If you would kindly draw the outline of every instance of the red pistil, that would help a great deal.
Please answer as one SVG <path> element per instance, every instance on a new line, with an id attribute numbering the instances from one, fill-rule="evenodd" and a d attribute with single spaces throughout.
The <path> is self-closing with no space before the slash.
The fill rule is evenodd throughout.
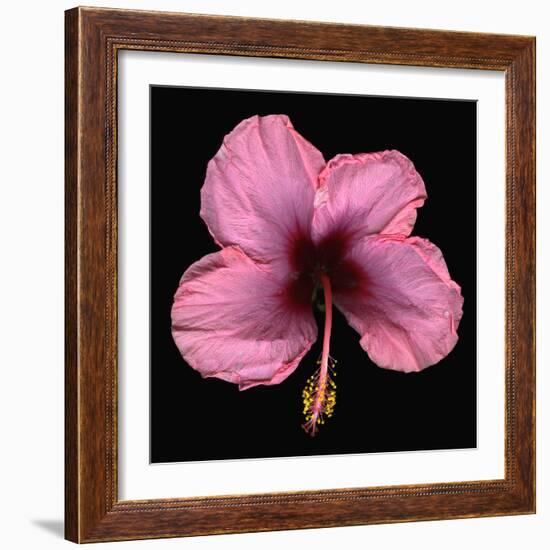
<path id="1" fill-rule="evenodd" d="M 319 425 L 324 423 L 324 416 L 331 417 L 335 403 L 336 386 L 330 375 L 329 369 L 333 372 L 336 361 L 329 356 L 332 321 L 332 290 L 330 280 L 326 273 L 320 273 L 320 279 L 323 287 L 325 304 L 325 316 L 323 344 L 320 366 L 316 373 L 310 377 L 303 391 L 304 411 L 306 419 L 303 427 L 311 436 L 315 436 Z"/>
<path id="2" fill-rule="evenodd" d="M 324 332 L 321 365 L 321 376 L 326 378 L 328 369 L 328 365 L 330 342 L 332 323 L 332 292 L 330 280 L 324 273 L 321 273 L 320 277 L 323 288 L 325 304 L 325 317 Z"/>

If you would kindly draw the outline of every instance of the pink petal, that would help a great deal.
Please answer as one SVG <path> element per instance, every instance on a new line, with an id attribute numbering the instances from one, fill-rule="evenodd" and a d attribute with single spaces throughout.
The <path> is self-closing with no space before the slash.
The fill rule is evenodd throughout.
<path id="1" fill-rule="evenodd" d="M 361 345 L 377 365 L 384 368 L 406 372 L 419 371 L 438 362 L 452 350 L 458 339 L 456 331 L 462 316 L 463 299 L 458 285 L 451 280 L 441 252 L 437 247 L 425 239 L 375 236 L 364 239 L 356 245 L 347 260 L 355 264 L 359 277 L 359 282 L 355 287 L 342 290 L 335 296 L 335 304 L 343 312 L 351 326 L 359 332 Z"/>
<path id="2" fill-rule="evenodd" d="M 216 377 L 238 384 L 241 390 L 260 384 L 268 385 L 280 383 L 292 373 L 317 337 L 317 328 L 311 309 L 294 307 L 285 294 L 285 282 L 275 277 L 272 272 L 261 268 L 236 247 L 228 247 L 219 252 L 207 255 L 193 265 L 185 272 L 175 295 L 172 311 L 172 335 L 184 359 L 204 377 Z"/>
<path id="3" fill-rule="evenodd" d="M 335 230 L 346 233 L 356 239 L 373 234 L 398 234 L 408 237 L 416 220 L 416 209 L 422 205 L 426 197 L 425 185 L 409 159 L 397 151 L 385 151 L 376 153 L 352 155 L 347 154 L 339 155 L 330 160 L 320 176 L 320 186 L 315 199 L 316 206 L 312 231 L 314 240 L 318 242 Z"/>
<path id="4" fill-rule="evenodd" d="M 255 116 L 243 121 L 226 137 L 220 149 L 208 165 L 205 183 L 201 192 L 201 214 L 215 240 L 222 246 L 237 245 L 251 258 L 262 263 L 283 263 L 282 268 L 287 269 L 289 252 L 297 239 L 309 237 L 313 210 L 313 204 L 318 174 L 326 164 L 320 152 L 295 131 L 288 117 L 284 115 L 271 115 L 263 117 Z"/>

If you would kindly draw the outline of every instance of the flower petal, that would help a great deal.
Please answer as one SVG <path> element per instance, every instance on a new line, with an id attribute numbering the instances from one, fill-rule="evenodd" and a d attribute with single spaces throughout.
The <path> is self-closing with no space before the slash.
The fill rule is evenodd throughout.
<path id="1" fill-rule="evenodd" d="M 220 149 L 208 165 L 205 183 L 201 191 L 201 215 L 217 243 L 223 246 L 237 245 L 253 260 L 263 263 L 284 262 L 284 267 L 288 266 L 290 252 L 296 240 L 310 235 L 314 199 L 318 175 L 325 165 L 324 159 L 319 151 L 296 132 L 286 115 L 270 115 L 263 117 L 255 116 L 243 121 L 226 137 Z"/>
<path id="2" fill-rule="evenodd" d="M 317 328 L 311 309 L 296 307 L 285 294 L 285 282 L 275 277 L 272 272 L 261 268 L 236 247 L 227 247 L 220 251 L 206 256 L 194 264 L 185 272 L 175 295 L 172 310 L 172 335 L 184 359 L 204 377 L 216 377 L 238 384 L 241 390 L 260 384 L 270 385 L 279 383 L 292 373 L 317 337 Z"/>
<path id="3" fill-rule="evenodd" d="M 353 155 L 346 154 L 338 155 L 329 161 L 325 169 L 320 175 L 320 185 L 315 198 L 315 211 L 312 231 L 314 240 L 318 242 L 334 231 L 345 233 L 356 239 L 377 233 L 409 236 L 416 220 L 416 209 L 423 205 L 426 195 L 425 187 L 422 179 L 409 159 L 396 150 L 373 153 Z"/>
<path id="4" fill-rule="evenodd" d="M 463 299 L 459 287 L 450 277 L 441 252 L 436 246 L 424 239 L 375 236 L 364 239 L 354 247 L 347 260 L 356 266 L 359 283 L 353 287 L 341 289 L 335 296 L 335 304 L 343 312 L 351 326 L 359 332 L 361 345 L 377 365 L 384 368 L 407 372 L 421 370 L 438 362 L 452 350 L 458 339 L 456 331 L 462 316 Z"/>

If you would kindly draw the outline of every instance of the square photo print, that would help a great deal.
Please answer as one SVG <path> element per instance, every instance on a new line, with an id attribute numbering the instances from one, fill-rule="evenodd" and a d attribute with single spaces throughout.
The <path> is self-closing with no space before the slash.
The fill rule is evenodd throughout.
<path id="1" fill-rule="evenodd" d="M 475 101 L 224 89 L 150 86 L 150 461 L 155 463 L 476 448 L 476 368 L 476 150 L 477 106 Z"/>

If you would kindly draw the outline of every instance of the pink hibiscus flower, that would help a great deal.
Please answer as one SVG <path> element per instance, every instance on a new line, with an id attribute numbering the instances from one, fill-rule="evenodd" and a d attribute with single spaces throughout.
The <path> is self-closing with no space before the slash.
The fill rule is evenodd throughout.
<path id="1" fill-rule="evenodd" d="M 451 280 L 440 249 L 423 238 L 409 237 L 416 219 L 416 210 L 426 199 L 425 185 L 410 160 L 397 151 L 338 155 L 326 163 L 321 153 L 295 130 L 286 115 L 247 118 L 226 136 L 219 151 L 209 163 L 201 195 L 201 216 L 221 250 L 205 256 L 185 270 L 176 293 L 172 310 L 172 334 L 182 357 L 204 377 L 216 377 L 239 385 L 241 391 L 260 384 L 271 385 L 284 381 L 296 368 L 317 338 L 317 327 L 311 304 L 316 288 L 324 291 L 325 315 L 322 352 L 317 372 L 309 379 L 303 394 L 306 431 L 313 435 L 326 416 L 331 416 L 335 404 L 334 361 L 329 354 L 333 303 L 360 335 L 360 345 L 379 367 L 405 372 L 419 371 L 442 360 L 455 347 L 463 301 L 458 284 Z"/>

